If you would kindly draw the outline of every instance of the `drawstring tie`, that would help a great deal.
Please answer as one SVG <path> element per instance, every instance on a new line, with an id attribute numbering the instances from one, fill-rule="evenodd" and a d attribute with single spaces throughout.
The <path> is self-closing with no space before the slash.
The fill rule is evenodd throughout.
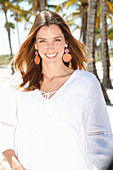
<path id="1" fill-rule="evenodd" d="M 55 93 L 56 93 L 56 91 L 48 92 L 41 91 L 42 95 L 45 99 L 49 99 L 50 98 L 50 94 Z"/>

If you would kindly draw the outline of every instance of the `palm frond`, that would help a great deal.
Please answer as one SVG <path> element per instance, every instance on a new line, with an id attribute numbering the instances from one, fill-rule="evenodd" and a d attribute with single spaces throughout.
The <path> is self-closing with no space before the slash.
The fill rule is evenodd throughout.
<path id="1" fill-rule="evenodd" d="M 70 6 L 76 2 L 78 0 L 68 0 L 65 5 L 66 8 L 70 7 Z"/>
<path id="2" fill-rule="evenodd" d="M 110 13 L 113 14 L 113 8 L 112 4 L 108 1 L 107 2 L 107 8 Z"/>

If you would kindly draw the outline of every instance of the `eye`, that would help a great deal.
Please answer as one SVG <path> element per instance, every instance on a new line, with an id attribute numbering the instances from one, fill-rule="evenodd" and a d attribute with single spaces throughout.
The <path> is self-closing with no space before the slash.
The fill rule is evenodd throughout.
<path id="1" fill-rule="evenodd" d="M 55 39 L 55 42 L 57 42 L 61 41 L 61 39 Z"/>
<path id="2" fill-rule="evenodd" d="M 40 40 L 39 43 L 43 43 L 47 41 L 44 40 Z"/>

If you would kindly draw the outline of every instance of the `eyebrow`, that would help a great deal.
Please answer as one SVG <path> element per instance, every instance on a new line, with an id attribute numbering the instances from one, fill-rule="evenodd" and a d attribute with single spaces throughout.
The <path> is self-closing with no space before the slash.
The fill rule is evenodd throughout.
<path id="1" fill-rule="evenodd" d="M 64 38 L 61 36 L 56 36 L 58 37 L 54 37 L 53 39 L 60 38 Z M 37 40 L 41 39 L 46 40 L 46 38 L 42 38 L 40 37 L 36 39 L 39 39 Z"/>

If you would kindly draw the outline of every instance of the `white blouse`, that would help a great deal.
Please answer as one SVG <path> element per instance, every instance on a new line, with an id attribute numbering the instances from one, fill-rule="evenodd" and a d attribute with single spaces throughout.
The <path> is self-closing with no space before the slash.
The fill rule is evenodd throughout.
<path id="1" fill-rule="evenodd" d="M 86 71 L 81 70 L 77 69 L 72 74 L 66 82 L 62 86 L 59 90 L 55 92 L 53 96 L 50 99 L 48 93 L 43 96 L 41 91 L 37 89 L 33 91 L 23 92 L 22 89 L 16 91 L 12 86 L 12 84 L 15 84 L 17 74 L 13 75 L 10 81 L 10 85 L 1 98 L 0 107 L 0 151 L 2 152 L 8 149 L 13 149 L 15 152 L 17 157 L 22 165 L 28 170 L 91 170 L 94 164 L 100 170 L 110 158 L 110 142 L 113 142 L 113 137 L 111 133 L 111 129 L 105 103 L 99 82 L 94 75 Z"/>

